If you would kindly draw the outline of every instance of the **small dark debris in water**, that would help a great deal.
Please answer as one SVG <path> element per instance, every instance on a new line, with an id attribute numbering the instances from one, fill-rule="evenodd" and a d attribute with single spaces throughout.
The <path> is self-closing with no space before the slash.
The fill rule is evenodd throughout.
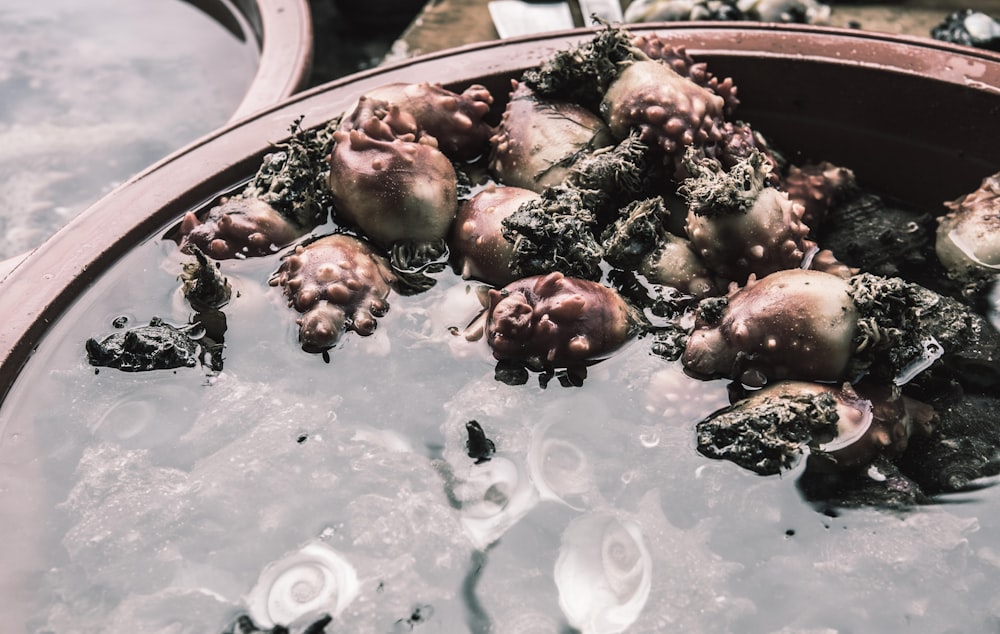
<path id="1" fill-rule="evenodd" d="M 330 355 L 328 350 L 324 350 L 321 354 L 321 357 L 324 362 L 324 363 L 329 364 L 331 361 Z"/>
<path id="2" fill-rule="evenodd" d="M 413 609 L 409 618 L 396 621 L 394 629 L 394 632 L 405 632 L 412 631 L 413 627 L 427 621 L 433 616 L 434 610 L 433 606 L 429 605 L 418 606 Z"/>
<path id="3" fill-rule="evenodd" d="M 397 278 L 396 291 L 404 295 L 415 295 L 430 289 L 436 284 L 436 274 L 447 269 L 449 253 L 446 241 L 442 239 L 437 241 L 427 242 L 417 242 L 401 241 L 394 244 L 391 249 L 390 260 L 391 267 Z"/>
<path id="4" fill-rule="evenodd" d="M 785 532 L 785 536 L 789 538 L 795 536 L 796 533 L 794 529 L 787 529 Z"/>
<path id="5" fill-rule="evenodd" d="M 130 319 L 126 316 L 122 315 L 115 318 L 112 322 L 112 326 L 117 329 L 124 328 L 127 324 Z"/>
<path id="6" fill-rule="evenodd" d="M 100 340 L 93 338 L 86 340 L 86 348 L 89 364 L 96 366 L 117 368 L 123 371 L 133 372 L 184 367 L 193 367 L 198 364 L 199 344 L 190 337 L 186 329 L 172 326 L 157 317 L 153 317 L 148 324 L 113 333 Z"/>
<path id="7" fill-rule="evenodd" d="M 552 370 L 546 370 L 539 373 L 538 379 L 540 388 L 546 389 L 552 378 L 556 378 L 561 387 L 567 388 L 572 387 L 582 387 L 584 381 L 587 375 L 586 368 L 569 368 L 556 371 Z"/>
<path id="8" fill-rule="evenodd" d="M 256 625 L 249 616 L 244 614 L 237 617 L 233 624 L 222 632 L 222 634 L 293 634 L 293 630 L 280 624 L 268 629 L 264 629 Z M 332 622 L 332 616 L 325 614 L 318 619 L 300 630 L 294 630 L 299 634 L 324 634 L 326 631 L 326 626 Z"/>
<path id="9" fill-rule="evenodd" d="M 309 438 L 308 434 L 302 433 L 303 434 L 299 434 L 296 440 L 297 444 L 302 444 Z"/>
<path id="10" fill-rule="evenodd" d="M 481 464 L 490 460 L 496 451 L 495 443 L 487 437 L 484 431 L 478 422 L 474 420 L 470 420 L 466 425 L 466 429 L 468 436 L 466 446 L 469 457 L 475 460 L 475 464 Z"/>
<path id="11" fill-rule="evenodd" d="M 985 13 L 968 9 L 952 12 L 943 22 L 932 29 L 930 34 L 932 38 L 950 43 L 991 50 L 1000 50 L 1000 23 Z"/>

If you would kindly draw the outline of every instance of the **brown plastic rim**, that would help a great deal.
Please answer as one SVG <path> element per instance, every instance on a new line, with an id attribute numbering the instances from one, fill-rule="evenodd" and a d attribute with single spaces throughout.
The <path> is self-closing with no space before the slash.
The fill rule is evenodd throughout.
<path id="1" fill-rule="evenodd" d="M 237 37 L 252 35 L 261 51 L 257 71 L 246 94 L 229 120 L 236 121 L 287 98 L 307 85 L 312 66 L 313 44 L 311 15 L 308 0 L 185 0 L 221 24 Z M 246 34 L 247 26 L 252 33 Z"/>
<path id="2" fill-rule="evenodd" d="M 826 159 L 854 168 L 859 180 L 905 200 L 939 203 L 975 189 L 984 176 L 1000 170 L 996 141 L 1000 135 L 1000 55 L 922 39 L 819 27 L 720 23 L 698 24 L 646 24 L 631 30 L 636 33 L 655 32 L 707 63 L 714 74 L 734 77 L 743 101 L 738 114 L 792 155 L 791 160 Z M 317 126 L 344 110 L 360 93 L 389 82 L 431 81 L 459 88 L 475 82 L 485 84 L 499 99 L 507 94 L 511 78 L 563 48 L 591 36 L 590 28 L 467 46 L 363 72 L 305 92 L 199 140 L 134 177 L 69 223 L 0 282 L 0 395 L 6 393 L 48 328 L 96 278 L 136 245 L 164 230 L 185 212 L 254 173 L 271 143 L 285 138 L 291 121 L 304 115 L 303 126 Z"/>

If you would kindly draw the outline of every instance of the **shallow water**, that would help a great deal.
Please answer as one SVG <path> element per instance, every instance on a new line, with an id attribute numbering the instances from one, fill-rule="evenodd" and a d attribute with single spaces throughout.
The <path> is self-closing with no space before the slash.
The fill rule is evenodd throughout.
<path id="1" fill-rule="evenodd" d="M 193 5 L 177 0 L 45 0 L 5 0 L 0 8 L 0 169 L 0 259 L 16 256 L 38 246 L 57 229 L 123 181 L 177 149 L 223 124 L 232 114 L 250 86 L 260 54 L 256 42 L 239 39 Z"/>
<path id="2" fill-rule="evenodd" d="M 371 338 L 347 335 L 328 363 L 297 348 L 293 313 L 267 281 L 280 257 L 221 263 L 236 292 L 227 312 L 225 370 L 212 378 L 200 368 L 132 374 L 87 365 L 83 341 L 112 332 L 111 321 L 125 314 L 134 326 L 156 315 L 178 325 L 190 318 L 176 279 L 185 258 L 172 242 L 151 239 L 114 267 L 53 327 L 0 411 L 0 519 L 5 529 L 0 607 L 10 623 L 32 632 L 219 632 L 239 613 L 248 612 L 261 624 L 317 609 L 337 613 L 331 631 L 422 632 L 653 632 L 956 631 L 995 631 L 1000 624 L 1000 488 L 988 487 L 905 513 L 861 508 L 832 517 L 816 512 L 796 490 L 797 470 L 767 479 L 701 456 L 694 449 L 694 424 L 727 402 L 724 383 L 691 381 L 677 365 L 652 355 L 644 338 L 590 369 L 582 388 L 498 383 L 486 345 L 452 335 L 475 315 L 478 306 L 469 285 L 445 271 L 434 289 L 418 296 L 390 296 L 391 309 Z M 498 446 L 494 459 L 478 465 L 466 455 L 466 422 L 475 419 Z"/>

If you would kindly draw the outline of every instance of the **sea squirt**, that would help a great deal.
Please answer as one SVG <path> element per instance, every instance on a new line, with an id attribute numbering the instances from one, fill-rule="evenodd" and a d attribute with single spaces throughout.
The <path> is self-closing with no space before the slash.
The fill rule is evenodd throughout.
<path id="1" fill-rule="evenodd" d="M 939 219 L 935 248 L 938 258 L 954 278 L 965 280 L 985 275 L 991 277 L 1000 274 L 1000 172 L 984 179 L 977 190 L 945 204 L 950 211 Z"/>
<path id="2" fill-rule="evenodd" d="M 489 290 L 489 305 L 483 315 L 486 339 L 496 359 L 521 361 L 538 368 L 583 368 L 590 363 L 606 357 L 626 343 L 636 330 L 642 317 L 614 290 L 597 282 L 567 277 L 559 272 L 543 276 L 535 276 L 518 280 L 499 290 Z"/>
<path id="3" fill-rule="evenodd" d="M 515 212 L 525 202 L 538 199 L 539 195 L 532 191 L 518 187 L 499 187 L 492 183 L 463 203 L 458 211 L 449 240 L 449 245 L 456 268 L 465 279 L 476 279 L 499 286 L 512 282 L 517 277 L 512 269 L 511 264 L 514 253 L 514 244 L 503 236 L 503 220 Z"/>
<path id="4" fill-rule="evenodd" d="M 599 116 L 574 103 L 538 97 L 526 84 L 514 82 L 510 98 L 496 132 L 491 141 L 490 171 L 506 184 L 541 192 L 545 187 L 559 184 L 566 178 L 574 164 L 587 154 L 598 148 L 612 145 L 614 140 L 607 126 Z"/>
<path id="5" fill-rule="evenodd" d="M 761 277 L 778 270 L 799 267 L 813 244 L 805 239 L 810 229 L 802 221 L 804 207 L 791 201 L 786 194 L 765 184 L 772 167 L 761 152 L 753 151 L 750 156 L 727 171 L 714 159 L 700 158 L 690 150 L 683 162 L 692 176 L 684 181 L 679 190 L 688 200 L 689 208 L 686 230 L 694 249 L 714 272 L 730 280 L 741 281 L 751 274 Z"/>
<path id="6" fill-rule="evenodd" d="M 193 247 L 197 247 L 207 255 L 217 260 L 247 257 L 259 257 L 273 254 L 308 232 L 312 227 L 298 225 L 279 213 L 273 206 L 258 198 L 238 196 L 220 198 L 218 205 L 210 209 L 205 218 L 201 219 L 192 212 L 187 212 L 181 220 L 179 244 L 182 251 L 193 252 Z"/>
<path id="7" fill-rule="evenodd" d="M 360 127 L 334 132 L 335 145 L 330 156 L 329 186 L 333 196 L 336 219 L 356 225 L 374 242 L 387 249 L 398 241 L 429 242 L 445 239 L 457 210 L 457 178 L 452 162 L 437 148 L 437 140 L 431 136 L 418 137 L 411 132 L 398 137 L 391 124 L 377 117 L 365 118 Z M 358 107 L 368 107 L 363 98 Z"/>
<path id="8" fill-rule="evenodd" d="M 270 286 L 281 286 L 290 306 L 304 315 L 296 321 L 299 326 L 299 341 L 306 352 L 323 352 L 335 345 L 345 330 L 351 330 L 363 336 L 372 334 L 376 327 L 376 318 L 384 315 L 389 307 L 387 299 L 395 279 L 387 261 L 363 240 L 344 234 L 332 234 L 305 245 L 296 246 L 294 252 L 285 257 L 279 268 L 269 280 Z"/>
<path id="9" fill-rule="evenodd" d="M 422 83 L 394 83 L 385 85 L 367 92 L 365 98 L 372 101 L 385 103 L 385 108 L 398 108 L 399 115 L 412 121 L 413 131 L 432 136 L 438 141 L 439 149 L 448 157 L 457 161 L 472 160 L 486 151 L 493 128 L 484 119 L 490 110 L 494 98 L 487 89 L 479 84 L 473 84 L 460 93 L 456 93 L 436 84 Z"/>
<path id="10" fill-rule="evenodd" d="M 844 380 L 851 359 L 858 318 L 847 281 L 837 276 L 818 271 L 788 268 L 759 279 L 750 279 L 744 288 L 734 288 L 726 299 L 707 299 L 700 304 L 695 328 L 688 340 L 682 359 L 686 371 L 700 378 L 730 377 L 751 386 L 760 386 L 777 379 L 790 378 L 823 381 Z"/>

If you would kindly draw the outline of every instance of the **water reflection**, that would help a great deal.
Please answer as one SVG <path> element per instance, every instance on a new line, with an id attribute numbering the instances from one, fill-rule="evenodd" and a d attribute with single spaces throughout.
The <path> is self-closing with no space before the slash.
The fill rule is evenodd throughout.
<path id="1" fill-rule="evenodd" d="M 0 134 L 0 261 L 38 246 L 45 238 L 119 183 L 173 151 L 224 123 L 242 100 L 256 71 L 258 52 L 255 43 L 239 41 L 222 26 L 190 4 L 177 0 L 130 2 L 122 0 L 48 0 L 43 3 L 26 0 L 5 0 L 0 14 Z"/>

